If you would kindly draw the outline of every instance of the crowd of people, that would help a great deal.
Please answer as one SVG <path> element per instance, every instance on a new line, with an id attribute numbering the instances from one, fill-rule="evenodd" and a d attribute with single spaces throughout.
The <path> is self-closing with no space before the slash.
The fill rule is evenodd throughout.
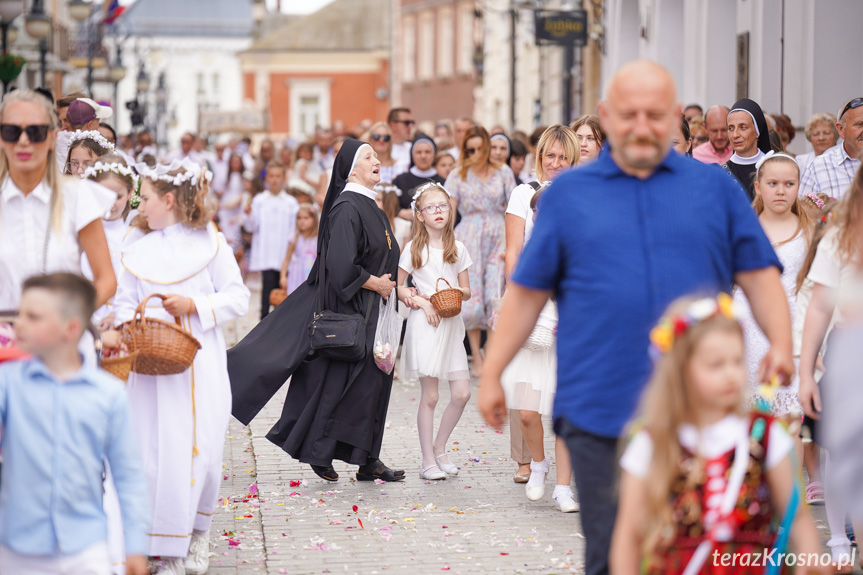
<path id="1" fill-rule="evenodd" d="M 836 114 L 815 113 L 804 129 L 813 151 L 795 156 L 786 150 L 796 133 L 790 119 L 744 98 L 730 106 L 679 106 L 670 74 L 654 62 L 638 61 L 619 69 L 597 114 L 525 133 L 483 126 L 466 117 L 419 126 L 408 108 L 394 108 L 383 121 L 318 128 L 309 142 L 215 138 L 185 133 L 177 150 L 160 150 L 147 130 L 119 137 L 111 126 L 112 108 L 77 93 L 56 98 L 44 91 L 13 91 L 0 104 L 0 358 L 0 407 L 3 464 L 0 491 L 0 573 L 147 573 L 149 557 L 160 574 L 206 573 L 209 561 L 209 530 L 218 499 L 225 434 L 231 414 L 247 425 L 286 381 L 291 380 L 282 415 L 267 437 L 327 482 L 339 481 L 334 459 L 357 466 L 358 481 L 404 481 L 407 475 L 380 460 L 393 379 L 419 380 L 417 475 L 424 480 L 444 480 L 460 472 L 446 448 L 471 397 L 471 378 L 480 378 L 478 408 L 494 427 L 509 423 L 513 478 L 531 502 L 544 500 L 551 463 L 544 444 L 543 418 L 553 420 L 556 479 L 551 498 L 562 513 L 582 512 L 587 573 L 697 573 L 718 570 L 717 556 L 748 556 L 775 548 L 818 556 L 822 549 L 806 505 L 825 503 L 830 531 L 830 562 L 806 567 L 813 572 L 851 572 L 852 533 L 863 528 L 855 485 L 841 474 L 857 456 L 838 406 L 842 362 L 857 359 L 846 342 L 861 320 L 863 98 L 850 99 Z M 147 317 L 195 340 L 194 358 L 171 370 L 165 357 L 133 364 L 125 387 L 98 367 L 100 361 L 133 356 L 131 329 Z M 220 326 L 249 312 L 251 277 L 261 278 L 260 323 L 228 351 Z M 433 423 L 443 381 L 451 391 L 436 431 Z M 800 494 L 796 483 L 804 469 L 809 482 Z"/>

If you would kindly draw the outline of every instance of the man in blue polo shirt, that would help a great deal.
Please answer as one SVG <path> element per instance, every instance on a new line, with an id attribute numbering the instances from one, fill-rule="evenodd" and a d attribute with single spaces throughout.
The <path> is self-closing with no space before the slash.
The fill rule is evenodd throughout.
<path id="1" fill-rule="evenodd" d="M 715 293 L 738 283 L 748 298 L 754 314 L 772 345 L 761 368 L 765 376 L 793 373 L 789 308 L 780 280 L 780 264 L 742 190 L 720 167 L 701 164 L 671 152 L 671 137 L 682 114 L 672 78 L 662 66 L 645 60 L 625 65 L 614 77 L 599 112 L 610 145 L 594 163 L 560 176 L 544 195 L 530 242 L 525 247 L 508 289 L 494 337 L 487 353 L 478 402 L 485 419 L 498 429 L 504 421 L 505 403 L 500 374 L 529 335 L 546 300 L 554 294 L 558 305 L 558 384 L 554 410 L 555 432 L 566 440 L 572 459 L 586 540 L 586 574 L 607 574 L 609 547 L 616 511 L 617 448 L 626 423 L 632 416 L 652 368 L 648 354 L 649 331 L 672 300 L 692 292 Z M 593 192 L 601 192 L 598 202 L 583 199 Z"/>

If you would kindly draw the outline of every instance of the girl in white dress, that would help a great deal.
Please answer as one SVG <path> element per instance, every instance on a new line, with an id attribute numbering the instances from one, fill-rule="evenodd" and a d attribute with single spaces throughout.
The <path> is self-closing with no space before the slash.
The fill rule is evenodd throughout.
<path id="1" fill-rule="evenodd" d="M 224 441 L 231 408 L 231 395 L 226 363 L 226 347 L 220 324 L 247 314 L 250 294 L 242 281 L 240 270 L 224 236 L 215 229 L 205 202 L 208 191 L 208 173 L 188 159 L 151 170 L 137 165 L 143 179 L 136 229 L 129 233 L 122 247 L 122 271 L 115 303 L 116 323 L 131 320 L 139 303 L 152 294 L 168 296 L 149 300 L 146 316 L 173 322 L 176 316 L 201 344 L 191 368 L 178 375 L 151 376 L 132 373 L 127 385 L 150 491 L 153 523 L 149 538 L 149 554 L 164 559 L 159 574 L 205 573 L 208 566 L 210 524 L 218 499 Z"/>
<path id="2" fill-rule="evenodd" d="M 785 154 L 770 154 L 757 164 L 754 207 L 764 230 L 783 266 L 781 280 L 789 305 L 793 325 L 796 316 L 797 278 L 806 256 L 812 232 L 812 223 L 798 201 L 799 177 L 799 167 L 793 158 Z M 755 320 L 745 295 L 738 289 L 735 294 L 734 299 L 744 331 L 746 350 L 746 361 L 749 374 L 749 402 L 753 401 L 758 387 L 758 370 L 764 356 L 770 348 L 770 344 Z M 782 387 L 777 393 L 772 408 L 773 415 L 787 419 L 788 424 L 795 420 L 798 431 L 802 411 L 798 399 L 798 380 L 796 376 L 790 385 Z M 800 442 L 792 428 L 792 435 Z M 797 447 L 802 450 L 802 443 Z"/>
<path id="3" fill-rule="evenodd" d="M 129 230 L 130 210 L 130 199 L 138 188 L 139 177 L 120 155 L 108 154 L 99 159 L 94 165 L 87 168 L 83 175 L 87 179 L 98 182 L 116 194 L 116 200 L 102 219 L 102 224 L 108 245 L 112 267 L 116 276 L 121 273 L 120 254 L 122 243 Z M 114 326 L 113 298 L 94 313 L 93 322 L 102 332 Z M 93 273 L 86 255 L 82 253 L 81 264 L 83 275 L 92 281 Z"/>
<path id="4" fill-rule="evenodd" d="M 521 348 L 502 374 L 502 382 L 511 411 L 511 456 L 521 465 L 525 450 L 521 443 L 526 444 L 530 462 L 530 472 L 525 489 L 527 498 L 533 502 L 544 498 L 546 476 L 551 468 L 544 450 L 544 432 L 542 416 L 551 416 L 556 390 L 557 375 L 556 348 L 553 337 L 548 343 L 549 336 L 557 327 L 556 305 L 550 300 L 543 309 L 534 329 L 536 334 L 544 332 L 548 345 L 544 347 L 534 345 L 531 349 Z M 506 232 L 506 254 L 505 265 L 507 277 L 511 274 L 524 246 L 530 238 L 541 192 L 539 182 L 548 182 L 579 162 L 579 148 L 576 135 L 570 128 L 555 124 L 544 131 L 538 142 L 535 172 L 539 181 L 518 186 L 512 192 L 505 216 Z M 572 474 L 568 451 L 564 440 L 555 438 L 556 483 L 552 496 L 562 512 L 575 512 L 580 508 L 575 501 L 570 483 Z"/>
<path id="5" fill-rule="evenodd" d="M 414 214 L 414 236 L 402 251 L 399 263 L 399 298 L 412 310 L 408 318 L 404 346 L 406 379 L 420 379 L 421 397 L 417 419 L 422 458 L 420 477 L 427 480 L 444 479 L 449 475 L 457 475 L 459 470 L 446 456 L 446 444 L 470 397 L 468 362 L 464 346 L 465 328 L 461 315 L 449 318 L 441 318 L 428 298 L 435 293 L 437 278 L 444 278 L 452 287 L 461 290 L 463 302 L 471 298 L 468 268 L 472 262 L 463 244 L 455 240 L 453 211 L 448 192 L 438 184 L 428 184 L 417 189 L 412 206 Z M 438 379 L 448 379 L 450 387 L 450 402 L 444 410 L 436 438 L 433 429 L 435 407 L 438 402 Z M 409 273 L 413 276 L 417 295 L 404 285 Z M 441 289 L 448 287 L 441 281 Z"/>

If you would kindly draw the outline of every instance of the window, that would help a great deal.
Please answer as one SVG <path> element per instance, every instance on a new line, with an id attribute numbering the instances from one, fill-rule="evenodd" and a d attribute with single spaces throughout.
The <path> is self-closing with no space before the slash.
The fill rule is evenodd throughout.
<path id="1" fill-rule="evenodd" d="M 474 28 L 474 18 L 472 6 L 465 4 L 459 14 L 458 31 L 459 29 L 458 56 L 458 72 L 462 74 L 468 74 L 472 72 L 473 68 L 474 36 L 473 34 Z"/>
<path id="2" fill-rule="evenodd" d="M 420 21 L 419 65 L 418 77 L 421 79 L 427 80 L 432 78 L 434 73 L 434 49 L 435 45 L 434 38 L 434 15 L 429 11 L 422 14 Z"/>
<path id="3" fill-rule="evenodd" d="M 403 21 L 403 80 L 409 83 L 415 79 L 416 51 L 416 28 L 414 16 L 406 16 Z"/>
<path id="4" fill-rule="evenodd" d="M 439 76 L 446 77 L 451 76 L 453 72 L 454 27 L 453 12 L 449 6 L 440 10 L 438 17 L 438 35 L 437 71 Z"/>
<path id="5" fill-rule="evenodd" d="M 331 79 L 292 79 L 288 81 L 289 87 L 289 112 L 290 132 L 293 138 L 302 139 L 310 138 L 314 135 L 316 126 L 328 126 L 330 122 L 330 99 Z"/>

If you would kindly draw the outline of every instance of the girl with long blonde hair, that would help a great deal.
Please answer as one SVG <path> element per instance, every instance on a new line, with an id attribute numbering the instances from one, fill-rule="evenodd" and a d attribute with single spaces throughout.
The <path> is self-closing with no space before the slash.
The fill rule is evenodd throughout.
<path id="1" fill-rule="evenodd" d="M 754 185 L 755 197 L 753 205 L 761 224 L 783 267 L 781 279 L 791 314 L 792 324 L 796 315 L 797 277 L 805 260 L 813 230 L 812 222 L 798 200 L 799 180 L 799 169 L 795 159 L 783 153 L 770 153 L 757 164 Z M 755 395 L 759 382 L 757 378 L 759 366 L 770 345 L 754 318 L 747 299 L 741 290 L 736 291 L 734 298 L 739 308 L 746 344 L 746 359 L 749 375 L 750 402 Z M 784 418 L 799 429 L 800 417 L 802 413 L 797 396 L 798 382 L 796 376 L 789 386 L 781 388 L 773 405 L 773 415 Z M 802 450 L 802 444 L 797 444 L 798 450 Z"/>
<path id="2" fill-rule="evenodd" d="M 468 269 L 472 262 L 464 245 L 455 239 L 453 205 L 446 190 L 438 184 L 430 183 L 418 188 L 411 207 L 414 212 L 413 238 L 405 247 L 400 257 L 398 275 L 399 299 L 412 309 L 408 319 L 404 345 L 405 375 L 408 379 L 419 378 L 421 386 L 421 396 L 417 419 L 422 458 L 419 476 L 427 480 L 446 479 L 447 475 L 457 475 L 459 470 L 447 457 L 446 445 L 470 397 L 468 363 L 463 343 L 465 331 L 461 315 L 443 319 L 428 298 L 440 289 L 451 287 L 460 291 L 463 301 L 471 298 L 471 290 Z M 439 379 L 447 379 L 450 387 L 450 401 L 443 413 L 437 435 L 433 435 L 434 413 L 438 398 Z M 405 284 L 408 275 L 412 275 L 416 291 L 416 296 Z"/>
<path id="3" fill-rule="evenodd" d="M 610 556 L 611 573 L 711 573 L 724 572 L 714 558 L 730 552 L 737 557 L 733 573 L 764 573 L 764 564 L 754 560 L 769 552 L 776 539 L 775 521 L 783 518 L 799 472 L 792 462 L 793 442 L 781 424 L 768 415 L 744 413 L 746 374 L 742 328 L 734 316 L 731 298 L 725 293 L 715 297 L 680 299 L 673 303 L 650 335 L 657 362 L 652 378 L 644 394 L 634 432 L 621 459 L 622 474 L 618 510 Z M 820 540 L 805 506 L 797 506 L 790 534 L 794 553 L 819 553 Z"/>

